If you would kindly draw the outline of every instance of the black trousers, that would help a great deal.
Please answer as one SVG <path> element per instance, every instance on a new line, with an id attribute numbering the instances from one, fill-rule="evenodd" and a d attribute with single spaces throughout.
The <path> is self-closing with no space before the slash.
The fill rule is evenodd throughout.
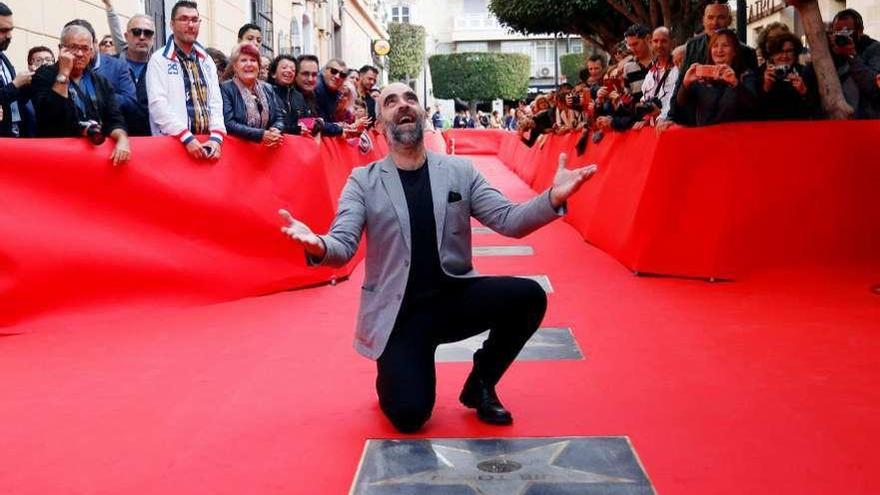
<path id="1" fill-rule="evenodd" d="M 487 384 L 496 384 L 528 340 L 539 327 L 547 307 L 546 294 L 539 284 L 531 280 L 512 277 L 481 277 L 455 281 L 432 296 L 412 301 L 405 300 L 387 345 L 377 362 L 378 374 L 376 384 L 380 407 L 397 429 L 404 432 L 417 431 L 430 417 L 435 401 L 436 378 L 434 357 L 437 345 L 462 340 L 490 329 L 489 337 L 474 355 L 474 370 Z"/>

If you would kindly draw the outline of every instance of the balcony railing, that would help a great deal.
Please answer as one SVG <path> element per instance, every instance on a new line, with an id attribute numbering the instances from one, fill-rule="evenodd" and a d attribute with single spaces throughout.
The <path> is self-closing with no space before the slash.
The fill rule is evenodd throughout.
<path id="1" fill-rule="evenodd" d="M 786 6 L 783 0 L 757 0 L 749 5 L 748 6 L 748 24 L 752 23 L 769 16 L 786 8 Z"/>

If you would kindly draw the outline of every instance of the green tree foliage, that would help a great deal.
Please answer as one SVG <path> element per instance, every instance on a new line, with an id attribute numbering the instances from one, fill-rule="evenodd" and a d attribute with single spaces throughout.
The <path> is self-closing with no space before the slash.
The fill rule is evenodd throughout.
<path id="1" fill-rule="evenodd" d="M 649 27 L 667 26 L 672 32 L 674 40 L 681 42 L 692 35 L 699 22 L 701 0 L 490 0 L 489 8 L 504 25 L 518 32 L 532 34 L 566 33 L 579 35 L 587 41 L 610 53 L 616 43 L 622 40 L 624 31 L 632 24 L 642 24 Z"/>
<path id="2" fill-rule="evenodd" d="M 507 53 L 480 53 L 474 52 L 437 55 L 430 56 L 429 61 L 434 93 L 438 98 L 449 99 L 458 98 L 472 103 L 472 108 L 476 101 L 490 101 L 496 99 L 514 100 L 524 98 L 528 91 L 530 59 L 527 55 Z"/>
<path id="3" fill-rule="evenodd" d="M 581 53 L 571 53 L 560 56 L 560 73 L 566 77 L 566 82 L 575 85 L 579 82 L 578 75 L 580 71 L 586 67 L 586 58 L 588 55 Z"/>
<path id="4" fill-rule="evenodd" d="M 423 68 L 425 49 L 425 30 L 423 26 L 394 22 L 389 24 L 388 30 L 391 49 L 388 55 L 389 76 L 392 81 L 408 81 L 419 74 Z"/>

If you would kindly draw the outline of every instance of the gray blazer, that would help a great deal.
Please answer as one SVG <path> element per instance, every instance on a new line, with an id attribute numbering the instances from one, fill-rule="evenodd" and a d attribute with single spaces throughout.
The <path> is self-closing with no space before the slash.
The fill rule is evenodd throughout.
<path id="1" fill-rule="evenodd" d="M 367 241 L 365 282 L 362 288 L 354 348 L 369 359 L 377 359 L 385 348 L 396 320 L 407 284 L 411 256 L 411 237 L 409 213 L 401 181 L 395 165 L 390 157 L 353 170 L 341 195 L 337 213 L 329 233 L 321 237 L 326 245 L 326 254 L 322 260 L 309 259 L 309 264 L 343 265 L 355 254 L 364 228 Z M 497 190 L 489 185 L 468 160 L 455 157 L 428 152 L 428 163 L 437 231 L 438 249 L 442 269 L 449 276 L 463 278 L 479 276 L 473 269 L 470 217 L 475 217 L 483 224 L 504 235 L 521 238 L 561 215 L 551 205 L 548 192 L 516 206 Z M 450 202 L 450 192 L 462 199 Z"/>

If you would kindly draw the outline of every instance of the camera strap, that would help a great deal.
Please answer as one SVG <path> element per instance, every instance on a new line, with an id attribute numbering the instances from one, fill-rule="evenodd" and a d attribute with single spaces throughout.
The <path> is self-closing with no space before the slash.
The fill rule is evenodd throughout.
<path id="1" fill-rule="evenodd" d="M 668 66 L 664 69 L 664 73 L 659 81 L 654 80 L 656 83 L 654 89 L 652 97 L 657 98 L 660 91 L 664 86 L 665 82 L 672 70 L 672 66 Z M 652 66 L 652 71 L 656 73 L 658 71 L 656 63 Z"/>

